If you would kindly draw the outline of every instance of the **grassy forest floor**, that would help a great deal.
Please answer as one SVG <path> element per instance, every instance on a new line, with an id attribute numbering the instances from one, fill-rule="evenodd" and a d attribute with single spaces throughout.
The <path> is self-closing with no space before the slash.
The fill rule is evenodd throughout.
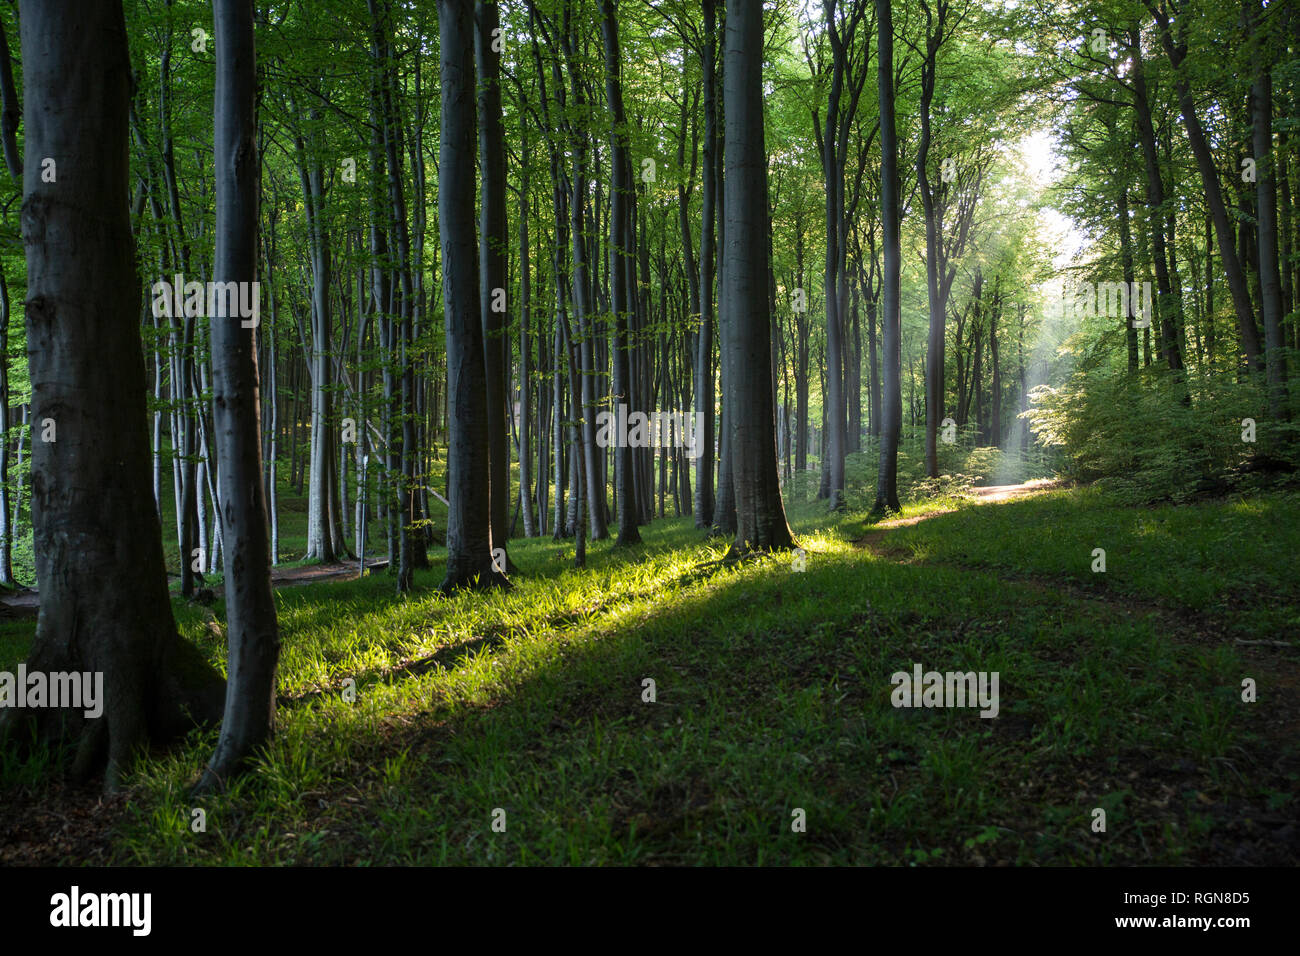
<path id="1" fill-rule="evenodd" d="M 0 863 L 291 864 L 1294 864 L 1300 861 L 1297 803 L 1300 734 L 1300 494 L 1280 493 L 1178 506 L 1122 507 L 1092 489 L 1045 488 L 914 503 L 897 519 L 872 525 L 861 512 L 829 517 L 817 502 L 792 506 L 791 523 L 808 555 L 804 572 L 787 556 L 722 566 L 724 542 L 704 540 L 687 519 L 655 521 L 637 549 L 595 543 L 585 572 L 571 570 L 573 545 L 548 538 L 512 541 L 511 557 L 521 570 L 510 593 L 438 597 L 442 555 L 435 549 L 412 597 L 398 598 L 386 573 L 277 590 L 282 638 L 279 733 L 265 761 L 227 795 L 203 801 L 207 830 L 195 833 L 187 787 L 212 751 L 214 732 L 142 761 L 128 791 L 113 797 L 59 783 L 50 753 L 22 762 L 0 753 Z M 983 720 L 976 709 L 894 709 L 890 674 L 923 668 L 1000 672 L 1000 715 Z M 222 609 L 176 603 L 181 630 L 220 663 Z M 0 624 L 0 669 L 12 669 L 27 650 L 31 619 Z M 1093 809 L 1106 810 L 1107 832 L 1092 832 Z M 1257 703 L 1242 701 L 1243 679 L 1256 681 Z M 1106 549 L 1106 572 L 1093 573 L 1094 548 Z M 794 810 L 806 811 L 806 832 L 791 831 Z M 645 678 L 655 681 L 655 702 L 643 701 Z M 345 701 L 345 679 L 356 680 L 356 702 Z M 492 830 L 495 810 L 504 810 L 505 833 Z"/>

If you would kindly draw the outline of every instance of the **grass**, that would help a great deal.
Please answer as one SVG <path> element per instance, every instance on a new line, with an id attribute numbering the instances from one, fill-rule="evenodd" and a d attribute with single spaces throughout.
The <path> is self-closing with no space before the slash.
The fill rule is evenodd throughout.
<path id="1" fill-rule="evenodd" d="M 279 590 L 282 647 L 278 735 L 264 760 L 227 795 L 205 801 L 206 831 L 195 832 L 187 788 L 212 749 L 213 734 L 140 761 L 127 799 L 107 805 L 100 820 L 105 861 L 158 864 L 956 864 L 960 863 L 1079 864 L 1231 862 L 1226 846 L 1245 847 L 1249 863 L 1300 859 L 1295 843 L 1274 840 L 1274 818 L 1296 811 L 1295 658 L 1279 648 L 1236 645 L 1233 637 L 1294 638 L 1300 595 L 1293 567 L 1300 499 L 1281 495 L 1179 508 L 1118 508 L 1084 489 L 979 507 L 949 498 L 951 512 L 873 534 L 861 512 L 829 517 L 814 503 L 793 506 L 792 524 L 809 558 L 802 574 L 788 556 L 719 567 L 724 545 L 701 538 L 686 519 L 654 522 L 634 550 L 594 543 L 585 572 L 571 569 L 572 543 L 512 541 L 516 587 L 508 593 L 438 597 L 442 558 L 435 550 L 411 597 L 397 598 L 387 575 Z M 1001 714 L 989 721 L 972 709 L 894 709 L 889 675 L 918 661 L 928 670 L 999 671 Z M 225 652 L 201 609 L 177 604 L 181 629 L 219 663 Z M 33 799 L 49 779 L 5 763 L 0 781 Z M 16 660 L 22 644 L 0 630 L 0 654 Z M 1092 548 L 1107 548 L 1107 574 L 1091 573 Z M 1242 677 L 1257 681 L 1258 704 L 1241 701 Z M 1106 810 L 1107 832 L 1091 831 L 1094 809 Z M 936 509 L 934 502 L 908 505 L 913 518 Z"/>
<path id="2" fill-rule="evenodd" d="M 1300 634 L 1300 611 L 1295 600 L 1276 601 L 1276 596 L 1300 594 L 1300 567 L 1293 558 L 1300 549 L 1300 522 L 1295 521 L 1298 499 L 1294 494 L 1174 506 L 1115 507 L 1105 495 L 1087 488 L 1036 496 L 1014 508 L 987 508 L 943 516 L 901 530 L 891 538 L 892 551 L 926 563 L 955 563 L 1022 578 L 1035 577 L 1115 598 L 1154 601 L 1213 619 L 1235 637 L 1274 633 Z M 1096 548 L 1105 550 L 1106 573 L 1092 571 Z"/>

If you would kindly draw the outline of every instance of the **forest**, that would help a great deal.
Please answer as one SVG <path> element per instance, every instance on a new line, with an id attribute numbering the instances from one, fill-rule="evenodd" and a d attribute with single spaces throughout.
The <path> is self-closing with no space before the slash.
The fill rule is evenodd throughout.
<path id="1" fill-rule="evenodd" d="M 9 0 L 0 14 L 0 865 L 527 865 L 1256 866 L 1300 863 L 1300 567 L 1300 4 L 1275 0 Z"/>

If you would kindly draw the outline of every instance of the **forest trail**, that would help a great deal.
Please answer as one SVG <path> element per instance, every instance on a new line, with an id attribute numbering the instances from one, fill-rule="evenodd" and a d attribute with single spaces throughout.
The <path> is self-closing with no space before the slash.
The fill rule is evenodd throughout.
<path id="1" fill-rule="evenodd" d="M 357 566 L 355 562 L 301 566 L 281 566 L 271 569 L 272 585 L 278 588 L 304 585 L 322 581 L 347 579 L 356 575 Z M 975 487 L 972 491 L 978 504 L 998 503 L 1041 493 L 1062 486 L 1057 480 L 1036 479 L 1022 484 Z M 954 512 L 955 508 L 938 508 L 918 514 L 876 523 L 869 533 L 853 542 L 855 546 L 879 552 L 875 545 L 892 529 L 913 525 L 938 515 Z M 0 600 L 0 618 L 34 616 L 39 610 L 39 592 L 33 589 L 24 589 Z M 367 571 L 372 573 L 388 566 L 387 559 L 373 559 L 366 562 Z"/>
<path id="2" fill-rule="evenodd" d="M 972 487 L 975 503 L 979 505 L 999 503 L 1040 494 L 1063 486 L 1061 481 L 1053 479 L 1035 479 L 1021 484 Z M 853 540 L 852 544 L 856 547 L 868 550 L 880 557 L 889 557 L 878 546 L 891 530 L 914 525 L 939 515 L 953 513 L 960 509 L 951 507 L 938 507 L 921 513 L 883 521 L 873 524 L 870 531 L 861 537 Z"/>
<path id="3" fill-rule="evenodd" d="M 273 568 L 271 574 L 273 587 L 299 586 L 327 580 L 347 579 L 356 575 L 357 567 L 356 562 L 302 566 L 281 566 Z M 977 487 L 972 490 L 978 505 L 997 503 L 1038 494 L 1061 486 L 1059 481 L 1039 479 L 1020 484 Z M 854 541 L 854 545 L 880 553 L 875 546 L 889 530 L 912 525 L 941 514 L 952 513 L 955 508 L 937 508 L 923 513 L 876 523 L 868 534 Z M 39 592 L 33 589 L 25 589 L 0 600 L 0 618 L 34 616 L 39 610 Z M 366 561 L 367 572 L 372 572 L 388 567 L 387 560 L 375 559 Z"/>
<path id="4" fill-rule="evenodd" d="M 299 586 L 326 580 L 337 580 L 353 578 L 357 575 L 357 562 L 347 562 L 304 566 L 282 566 L 273 568 L 271 573 L 273 587 Z M 39 607 L 39 592 L 34 589 L 24 589 L 0 601 L 0 618 L 32 616 L 37 614 Z M 387 568 L 389 562 L 385 559 L 372 559 L 366 561 L 366 568 L 369 573 Z"/>

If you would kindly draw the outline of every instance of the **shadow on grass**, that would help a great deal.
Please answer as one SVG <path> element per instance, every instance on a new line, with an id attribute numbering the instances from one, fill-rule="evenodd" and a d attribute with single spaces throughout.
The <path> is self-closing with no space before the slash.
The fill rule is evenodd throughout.
<path id="1" fill-rule="evenodd" d="M 185 845 L 186 858 L 215 862 L 412 863 L 1098 863 L 1295 862 L 1296 841 L 1274 839 L 1289 785 L 1234 692 L 1242 662 L 1228 649 L 1178 647 L 1147 620 L 1084 606 L 1070 597 L 1008 584 L 987 573 L 896 565 L 845 550 L 816 557 L 800 575 L 774 562 L 761 562 L 609 605 L 597 621 L 556 630 L 542 624 L 441 649 L 387 684 L 372 683 L 356 707 L 331 698 L 285 709 L 285 732 L 262 770 L 215 819 L 205 842 Z M 997 670 L 1001 675 L 1002 713 L 986 721 L 970 710 L 892 708 L 890 675 L 917 662 L 936 670 Z M 135 858 L 168 863 L 172 849 L 147 817 L 125 839 Z M 1111 818 L 1107 835 L 1091 833 L 1091 812 L 1101 806 Z M 795 810 L 805 813 L 806 833 L 790 829 Z M 144 803 L 168 800 L 156 781 Z M 499 809 L 507 829 L 491 829 Z"/>

